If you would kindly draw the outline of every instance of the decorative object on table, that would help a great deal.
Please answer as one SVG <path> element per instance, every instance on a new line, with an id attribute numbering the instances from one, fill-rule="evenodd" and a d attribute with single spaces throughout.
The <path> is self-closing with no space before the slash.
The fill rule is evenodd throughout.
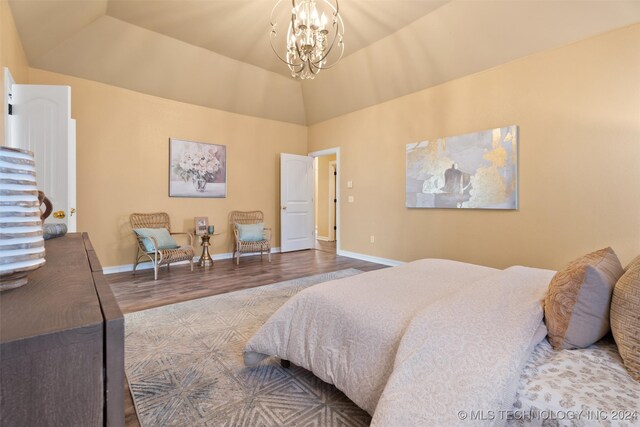
<path id="1" fill-rule="evenodd" d="M 44 240 L 48 240 L 66 235 L 68 230 L 66 224 L 62 223 L 56 223 L 52 224 L 43 224 L 43 236 Z"/>
<path id="2" fill-rule="evenodd" d="M 142 262 L 147 261 L 151 261 L 154 269 L 154 280 L 157 280 L 159 266 L 166 265 L 168 271 L 170 267 L 170 264 L 182 261 L 189 261 L 191 266 L 191 271 L 193 271 L 193 259 L 195 255 L 193 244 L 193 235 L 189 233 L 181 233 L 171 232 L 170 220 L 168 214 L 163 212 L 157 213 L 134 213 L 130 215 L 130 223 L 137 241 L 135 260 L 133 268 L 133 274 L 135 274 L 137 265 Z M 189 245 L 178 246 L 177 242 L 173 238 L 173 236 L 182 236 L 188 238 Z"/>
<path id="3" fill-rule="evenodd" d="M 195 217 L 194 220 L 195 230 L 195 234 L 199 236 L 206 234 L 207 234 L 208 228 L 208 217 Z"/>
<path id="4" fill-rule="evenodd" d="M 226 197 L 227 178 L 226 165 L 226 146 L 222 145 L 187 141 L 170 138 L 170 147 L 169 197 L 191 197 L 222 198 Z"/>
<path id="5" fill-rule="evenodd" d="M 344 51 L 343 35 L 344 31 L 344 25 L 339 12 L 338 0 L 334 4 L 328 0 L 279 0 L 275 5 L 271 13 L 270 21 L 271 25 L 270 40 L 272 49 L 278 58 L 287 65 L 291 73 L 292 77 L 302 79 L 313 79 L 321 70 L 331 68 L 342 58 Z M 287 32 L 278 32 L 278 23 L 280 28 L 288 28 Z"/>
<path id="6" fill-rule="evenodd" d="M 233 211 L 230 215 L 230 221 L 234 234 L 234 248 L 233 257 L 236 258 L 236 264 L 239 264 L 240 256 L 241 253 L 255 253 L 259 252 L 262 258 L 263 253 L 267 253 L 269 261 L 271 263 L 271 228 L 264 228 L 264 216 L 262 211 Z"/>
<path id="7" fill-rule="evenodd" d="M 41 212 L 40 218 L 43 222 L 46 218 L 48 218 L 51 213 L 53 210 L 53 206 L 50 200 L 46 197 L 44 192 L 40 191 L 38 191 L 38 200 L 40 205 L 39 205 Z M 44 211 L 42 211 L 42 207 L 43 203 L 45 207 Z"/>
<path id="8" fill-rule="evenodd" d="M 211 234 L 203 234 L 199 237 L 201 238 L 202 252 L 200 259 L 197 265 L 201 267 L 206 267 L 213 266 L 214 262 L 209 252 L 210 240 L 212 236 Z"/>
<path id="9" fill-rule="evenodd" d="M 208 233 L 209 235 L 213 235 L 215 230 L 215 227 L 213 225 L 209 225 L 208 228 Z"/>
<path id="10" fill-rule="evenodd" d="M 455 208 L 478 209 L 518 209 L 517 176 L 518 154 L 518 126 L 512 125 L 504 127 L 468 134 L 438 139 L 434 141 L 423 141 L 406 145 L 406 206 L 410 208 Z"/>
<path id="11" fill-rule="evenodd" d="M 291 370 L 285 372 L 275 357 L 254 368 L 247 368 L 242 364 L 241 349 L 247 337 L 251 337 L 275 311 L 294 294 L 315 284 L 360 274 L 360 270 L 346 269 L 213 296 L 126 314 L 125 367 L 140 424 L 144 426 L 169 425 L 184 425 L 187 418 L 190 425 L 239 426 L 254 426 L 268 414 L 269 425 L 278 426 L 314 425 L 325 426 L 362 427 L 370 425 L 371 417 L 347 398 L 334 386 L 321 381 L 311 372 L 292 365 Z"/>
<path id="12" fill-rule="evenodd" d="M 27 283 L 29 273 L 45 264 L 45 252 L 42 227 L 40 204 L 36 181 L 34 156 L 32 152 L 8 147 L 0 146 L 0 291 L 20 287 Z"/>

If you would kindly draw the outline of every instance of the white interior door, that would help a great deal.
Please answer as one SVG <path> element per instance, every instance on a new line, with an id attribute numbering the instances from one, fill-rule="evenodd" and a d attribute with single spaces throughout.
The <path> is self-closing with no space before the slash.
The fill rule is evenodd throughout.
<path id="1" fill-rule="evenodd" d="M 71 118 L 71 89 L 67 86 L 25 85 L 15 84 L 12 91 L 13 97 L 12 134 L 13 146 L 33 151 L 35 157 L 38 188 L 52 201 L 55 218 L 52 214 L 45 222 L 66 224 L 70 232 L 76 231 L 75 206 L 76 202 L 75 122 Z"/>
<path id="2" fill-rule="evenodd" d="M 312 157 L 281 153 L 281 189 L 280 193 L 281 201 L 281 252 L 310 249 L 314 246 L 314 201 L 313 197 L 314 191 L 314 173 Z"/>

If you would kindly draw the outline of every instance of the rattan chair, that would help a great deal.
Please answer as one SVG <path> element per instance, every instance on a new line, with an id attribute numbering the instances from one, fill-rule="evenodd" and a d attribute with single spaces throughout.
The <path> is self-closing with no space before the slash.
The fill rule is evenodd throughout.
<path id="1" fill-rule="evenodd" d="M 133 274 L 135 274 L 137 265 L 142 262 L 147 262 L 146 257 L 152 262 L 154 270 L 154 280 L 157 280 L 159 266 L 166 265 L 169 270 L 170 264 L 182 261 L 189 261 L 191 266 L 191 271 L 193 271 L 193 259 L 195 254 L 193 246 L 193 235 L 189 233 L 175 233 L 171 232 L 170 219 L 167 213 L 162 212 L 158 213 L 134 213 L 130 215 L 130 224 L 132 229 L 143 228 L 166 228 L 172 236 L 187 236 L 190 244 L 173 249 L 158 249 L 156 238 L 148 237 L 153 241 L 154 251 L 146 251 L 143 241 L 145 238 L 140 237 L 135 233 L 137 244 Z"/>
<path id="2" fill-rule="evenodd" d="M 264 216 L 262 211 L 233 211 L 230 215 L 230 221 L 234 234 L 234 240 L 235 238 L 233 257 L 236 258 L 236 264 L 239 265 L 240 255 L 242 253 L 255 253 L 259 252 L 262 258 L 263 253 L 267 252 L 269 262 L 271 262 L 271 228 L 264 228 L 263 240 L 257 241 L 243 241 L 239 239 L 239 234 L 236 224 L 255 224 L 264 222 Z"/>

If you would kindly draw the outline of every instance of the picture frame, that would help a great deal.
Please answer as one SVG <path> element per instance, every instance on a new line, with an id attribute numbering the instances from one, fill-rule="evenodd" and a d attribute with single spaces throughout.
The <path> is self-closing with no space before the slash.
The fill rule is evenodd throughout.
<path id="1" fill-rule="evenodd" d="M 518 210 L 518 144 L 519 134 L 517 124 L 465 134 L 440 138 L 429 141 L 422 141 L 406 145 L 406 207 L 410 208 Z"/>
<path id="2" fill-rule="evenodd" d="M 209 224 L 208 217 L 195 217 L 194 220 L 195 235 L 200 236 L 207 234 L 208 234 L 208 228 Z"/>
<path id="3" fill-rule="evenodd" d="M 216 198 L 226 198 L 227 192 L 227 151 L 225 145 L 190 141 L 173 138 L 169 138 L 169 197 Z"/>

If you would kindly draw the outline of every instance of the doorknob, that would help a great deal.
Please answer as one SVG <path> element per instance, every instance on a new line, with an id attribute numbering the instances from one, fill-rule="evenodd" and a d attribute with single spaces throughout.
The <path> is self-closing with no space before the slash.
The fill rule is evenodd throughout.
<path id="1" fill-rule="evenodd" d="M 287 208 L 288 207 L 284 206 L 283 205 L 282 210 L 286 210 Z"/>
<path id="2" fill-rule="evenodd" d="M 53 213 L 53 217 L 57 219 L 62 219 L 66 216 L 64 211 L 60 210 Z"/>

